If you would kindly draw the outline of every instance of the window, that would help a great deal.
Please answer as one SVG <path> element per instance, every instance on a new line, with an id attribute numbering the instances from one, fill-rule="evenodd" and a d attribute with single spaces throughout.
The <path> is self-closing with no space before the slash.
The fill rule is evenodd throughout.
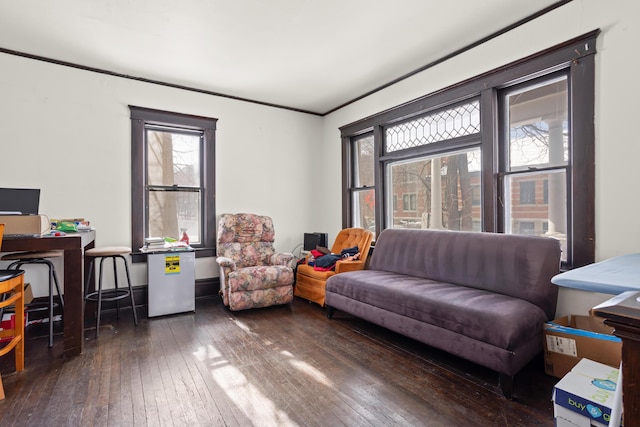
<path id="1" fill-rule="evenodd" d="M 480 221 L 480 208 L 473 209 L 473 183 L 480 180 L 478 159 L 480 152 L 478 148 L 461 152 L 453 152 L 446 156 L 420 156 L 407 161 L 389 161 L 386 167 L 386 174 L 388 194 L 392 199 L 401 194 L 403 198 L 403 210 L 399 212 L 395 211 L 386 215 L 387 228 L 440 228 L 472 231 L 474 220 Z M 407 180 L 405 176 L 413 176 L 415 179 Z"/>
<path id="2" fill-rule="evenodd" d="M 518 234 L 543 234 L 556 237 L 563 247 L 562 260 L 567 261 L 567 215 L 568 209 L 567 190 L 567 169 L 569 165 L 569 150 L 570 130 L 568 124 L 569 109 L 568 74 L 565 70 L 558 73 L 523 83 L 503 90 L 499 96 L 504 114 L 501 118 L 506 124 L 504 136 L 507 158 L 504 164 L 506 209 L 505 210 L 506 232 Z M 532 228 L 523 228 L 521 224 L 529 224 L 529 220 L 547 220 L 550 227 L 543 233 L 541 227 L 538 233 Z M 526 206 L 536 204 L 536 187 L 544 187 L 547 182 L 545 190 L 547 203 L 536 206 Z M 519 204 L 515 204 L 514 185 L 517 180 L 519 184 Z M 515 222 L 520 222 L 520 227 L 514 227 Z"/>
<path id="3" fill-rule="evenodd" d="M 536 204 L 535 193 L 535 181 L 520 181 L 519 197 L 521 205 L 528 204 Z"/>
<path id="4" fill-rule="evenodd" d="M 216 119 L 173 113 L 130 106 L 132 126 L 132 247 L 137 249 L 144 245 L 144 239 L 148 237 L 169 237 L 179 239 L 182 230 L 188 234 L 191 246 L 195 248 L 197 256 L 213 256 L 215 246 L 215 218 L 214 197 L 215 193 L 214 170 L 214 140 Z"/>
<path id="5" fill-rule="evenodd" d="M 406 211 L 415 211 L 416 209 L 416 194 L 404 194 L 403 197 L 403 210 Z M 395 194 L 393 197 L 395 200 Z"/>
<path id="6" fill-rule="evenodd" d="M 471 186 L 472 194 L 472 205 L 475 206 L 480 206 L 481 204 L 481 189 L 480 185 L 473 185 Z"/>
<path id="7" fill-rule="evenodd" d="M 352 143 L 353 151 L 353 175 L 351 180 L 352 186 L 350 190 L 353 216 L 352 221 L 352 227 L 359 227 L 373 231 L 375 231 L 375 223 L 376 219 L 375 202 L 374 143 L 373 135 L 369 134 L 354 138 Z"/>
<path id="8" fill-rule="evenodd" d="M 385 228 L 429 228 L 468 231 L 478 231 L 550 236 L 561 241 L 563 267 L 570 268 L 593 262 L 595 257 L 594 157 L 594 58 L 598 30 L 489 72 L 340 128 L 343 141 L 343 227 L 362 226 L 365 204 L 369 230 L 374 220 L 377 235 Z M 366 140 L 366 169 L 362 164 Z M 370 186 L 361 182 L 365 171 Z"/>
<path id="9" fill-rule="evenodd" d="M 536 234 L 535 231 L 535 222 L 529 221 L 523 221 L 518 224 L 519 226 L 519 230 L 518 234 L 528 235 L 532 235 Z"/>

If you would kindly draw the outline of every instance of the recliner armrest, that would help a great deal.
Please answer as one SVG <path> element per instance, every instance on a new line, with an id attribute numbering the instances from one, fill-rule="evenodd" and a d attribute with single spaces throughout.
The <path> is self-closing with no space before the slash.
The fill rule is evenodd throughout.
<path id="1" fill-rule="evenodd" d="M 283 265 L 294 269 L 296 265 L 297 261 L 296 257 L 291 253 L 278 252 L 272 255 L 270 259 L 270 265 Z"/>
<path id="2" fill-rule="evenodd" d="M 336 274 L 344 272 L 352 271 L 363 270 L 365 265 L 365 262 L 361 260 L 354 260 L 352 261 L 338 261 L 335 266 L 335 272 Z"/>
<path id="3" fill-rule="evenodd" d="M 217 257 L 216 260 L 220 267 L 229 269 L 232 271 L 236 269 L 236 265 L 234 261 L 230 258 L 226 257 Z"/>

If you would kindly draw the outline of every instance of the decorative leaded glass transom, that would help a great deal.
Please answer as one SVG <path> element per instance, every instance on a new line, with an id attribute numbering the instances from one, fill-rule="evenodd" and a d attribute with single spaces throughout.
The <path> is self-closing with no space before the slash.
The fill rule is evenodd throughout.
<path id="1" fill-rule="evenodd" d="M 386 128 L 386 140 L 385 144 L 386 152 L 392 152 L 477 133 L 480 131 L 480 105 L 478 100 L 441 111 L 407 122 Z"/>

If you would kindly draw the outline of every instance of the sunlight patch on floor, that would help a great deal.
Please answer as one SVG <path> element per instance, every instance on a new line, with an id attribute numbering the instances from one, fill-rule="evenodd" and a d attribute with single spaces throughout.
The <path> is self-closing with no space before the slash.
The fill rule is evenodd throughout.
<path id="1" fill-rule="evenodd" d="M 213 379 L 242 413 L 256 425 L 272 426 L 298 426 L 288 416 L 286 412 L 279 410 L 271 399 L 263 394 L 255 385 L 251 383 L 239 369 L 229 363 L 211 344 L 198 350 L 192 354 L 199 360 L 208 364 Z"/>
<path id="2" fill-rule="evenodd" d="M 284 351 L 280 353 L 292 358 L 289 363 L 295 368 L 302 373 L 309 376 L 309 377 L 325 386 L 333 388 L 333 384 L 326 375 L 306 362 L 298 359 L 293 358 L 290 352 Z"/>

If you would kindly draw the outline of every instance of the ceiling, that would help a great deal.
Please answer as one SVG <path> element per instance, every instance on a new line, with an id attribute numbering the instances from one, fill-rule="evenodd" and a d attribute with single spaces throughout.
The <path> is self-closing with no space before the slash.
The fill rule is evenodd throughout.
<path id="1" fill-rule="evenodd" d="M 420 0 L 253 0 L 93 0 L 0 0 L 0 52 L 11 51 L 102 70 L 112 73 L 192 88 L 198 90 L 319 114 L 330 111 L 556 3 L 565 3 L 554 0 L 468 0 L 446 1 Z"/>

